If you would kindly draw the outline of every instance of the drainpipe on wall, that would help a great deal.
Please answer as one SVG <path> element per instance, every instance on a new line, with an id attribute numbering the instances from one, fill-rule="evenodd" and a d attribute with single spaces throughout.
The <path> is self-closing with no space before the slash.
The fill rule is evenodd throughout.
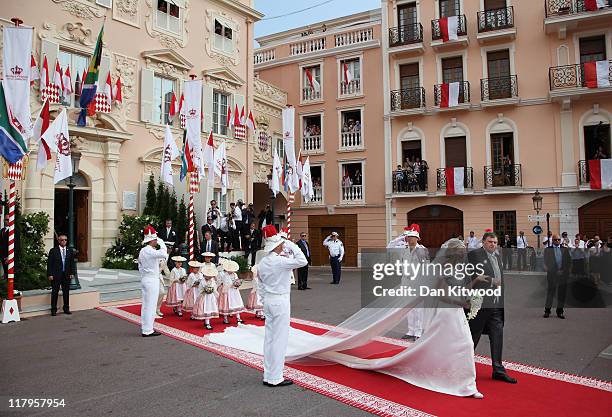
<path id="1" fill-rule="evenodd" d="M 384 117 L 384 147 L 385 191 L 385 209 L 386 239 L 387 243 L 391 239 L 392 219 L 392 203 L 391 162 L 391 130 L 390 107 L 390 101 L 389 96 L 390 92 L 389 73 L 388 36 L 388 1 L 382 0 L 381 3 L 382 20 L 381 24 L 382 50 L 383 100 Z"/>

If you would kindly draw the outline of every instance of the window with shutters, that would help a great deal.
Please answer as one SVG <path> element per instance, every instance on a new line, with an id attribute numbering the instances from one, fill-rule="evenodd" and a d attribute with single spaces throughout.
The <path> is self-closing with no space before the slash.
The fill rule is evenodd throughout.
<path id="1" fill-rule="evenodd" d="M 182 12 L 179 6 L 175 4 L 170 0 L 157 0 L 156 23 L 157 28 L 166 31 L 176 34 L 181 34 L 181 14 Z"/>
<path id="2" fill-rule="evenodd" d="M 348 59 L 343 59 L 339 61 L 340 65 L 340 96 L 360 94 L 361 92 L 361 58 L 352 58 Z"/>
<path id="3" fill-rule="evenodd" d="M 458 56 L 454 57 L 444 58 L 441 60 L 442 74 L 442 83 L 463 82 L 463 60 L 462 56 Z"/>
<path id="4" fill-rule="evenodd" d="M 284 148 L 284 143 L 282 138 L 278 138 L 277 136 L 275 143 L 276 148 L 275 149 L 278 154 L 279 158 L 281 160 L 281 164 L 283 160 L 285 155 Z"/>
<path id="5" fill-rule="evenodd" d="M 458 16 L 460 13 L 460 4 L 459 0 L 439 0 L 439 9 L 440 17 Z"/>
<path id="6" fill-rule="evenodd" d="M 494 231 L 498 236 L 498 240 L 500 240 L 507 234 L 512 238 L 516 238 L 516 211 L 493 211 L 493 217 Z"/>
<path id="7" fill-rule="evenodd" d="M 169 115 L 173 89 L 174 91 L 174 80 L 155 75 L 154 80 L 153 89 L 154 93 L 153 114 L 152 122 L 159 124 L 170 124 Z"/>
<path id="8" fill-rule="evenodd" d="M 223 21 L 219 19 L 214 19 L 214 34 L 213 45 L 214 49 L 220 52 L 227 54 L 233 54 L 234 50 L 234 30 L 230 25 Z"/>
<path id="9" fill-rule="evenodd" d="M 213 196 L 214 194 L 214 200 L 216 200 L 218 205 L 218 207 L 222 214 L 223 215 L 227 214 L 228 207 L 227 202 L 228 195 L 227 193 L 224 197 L 220 188 L 215 188 L 214 191 Z"/>
<path id="10" fill-rule="evenodd" d="M 58 56 L 59 63 L 63 74 L 69 66 L 71 77 L 73 93 L 69 97 L 65 97 L 61 100 L 63 105 L 71 107 L 79 107 L 80 92 L 83 81 L 82 77 L 85 73 L 89 65 L 90 57 L 85 55 L 69 51 L 60 50 Z M 50 81 L 51 83 L 54 72 L 52 64 L 48 62 L 49 70 L 49 75 Z"/>
<path id="11" fill-rule="evenodd" d="M 213 91 L 213 109 L 212 113 L 213 117 L 213 133 L 221 135 L 227 136 L 228 132 L 227 115 L 228 111 L 228 107 L 230 104 L 230 95 L 217 91 Z"/>
<path id="12" fill-rule="evenodd" d="M 580 63 L 596 61 L 606 60 L 606 44 L 605 35 L 597 36 L 582 38 L 581 37 L 579 41 L 580 57 Z"/>

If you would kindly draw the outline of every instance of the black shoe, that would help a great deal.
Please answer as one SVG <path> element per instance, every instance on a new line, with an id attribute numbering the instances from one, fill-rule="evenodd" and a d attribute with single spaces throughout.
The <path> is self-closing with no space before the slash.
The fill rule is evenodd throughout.
<path id="1" fill-rule="evenodd" d="M 335 282 L 331 281 L 333 282 L 328 283 L 331 284 L 335 284 Z"/>
<path id="2" fill-rule="evenodd" d="M 64 310 L 64 314 L 72 315 L 71 314 L 73 313 L 69 310 Z"/>
<path id="3" fill-rule="evenodd" d="M 563 319 L 565 319 L 564 312 L 562 311 L 557 311 L 557 313 L 556 313 L 558 318 Z"/>
<path id="4" fill-rule="evenodd" d="M 52 311 L 51 314 L 51 316 L 56 316 L 57 315 L 56 311 Z"/>
<path id="5" fill-rule="evenodd" d="M 142 337 L 150 337 L 159 336 L 162 334 L 156 331 L 155 331 L 149 334 L 142 334 Z"/>
<path id="6" fill-rule="evenodd" d="M 277 384 L 271 384 L 265 381 L 264 380 L 263 385 L 270 387 L 277 387 L 288 386 L 293 384 L 294 383 L 290 380 L 289 380 L 286 379 L 281 382 Z"/>
<path id="7" fill-rule="evenodd" d="M 310 287 L 306 287 L 303 289 L 309 290 L 313 288 Z"/>
<path id="8" fill-rule="evenodd" d="M 413 342 L 415 342 L 418 338 L 417 336 L 411 335 L 405 335 L 401 337 L 403 338 L 401 339 L 407 340 Z"/>
<path id="9" fill-rule="evenodd" d="M 242 319 L 238 319 L 237 322 L 237 323 L 244 324 L 244 321 Z"/>
<path id="10" fill-rule="evenodd" d="M 543 317 L 546 318 L 548 318 L 550 316 L 550 312 L 549 310 L 545 310 Z"/>
<path id="11" fill-rule="evenodd" d="M 493 373 L 492 378 L 492 379 L 501 381 L 513 384 L 517 384 L 517 380 L 504 373 L 498 372 L 500 373 Z"/>

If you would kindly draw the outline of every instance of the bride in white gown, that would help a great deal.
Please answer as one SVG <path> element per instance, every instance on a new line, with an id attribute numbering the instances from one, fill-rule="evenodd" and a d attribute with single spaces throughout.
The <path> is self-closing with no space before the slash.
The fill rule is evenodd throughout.
<path id="1" fill-rule="evenodd" d="M 468 324 L 462 306 L 465 300 L 452 300 L 447 298 L 434 300 L 427 298 L 424 319 L 424 331 L 423 336 L 400 352 L 391 356 L 375 359 L 361 358 L 348 354 L 344 351 L 366 345 L 387 332 L 405 319 L 406 312 L 423 300 L 419 297 L 406 297 L 397 300 L 390 306 L 388 300 L 383 304 L 377 301 L 362 309 L 337 326 L 322 335 L 316 335 L 291 327 L 286 357 L 288 362 L 317 365 L 328 363 L 338 363 L 352 368 L 376 371 L 390 375 L 422 388 L 451 395 L 483 398 L 476 388 L 476 376 L 473 344 Z M 216 333 L 209 336 L 211 342 L 263 355 L 264 326 L 241 325 L 225 329 L 225 333 Z M 465 257 L 465 246 L 456 238 L 449 241 L 449 248 L 440 251 L 434 262 L 444 264 L 462 262 Z M 396 345 L 378 343 L 374 353 L 396 350 Z M 445 278 L 439 278 L 438 287 L 447 286 Z"/>

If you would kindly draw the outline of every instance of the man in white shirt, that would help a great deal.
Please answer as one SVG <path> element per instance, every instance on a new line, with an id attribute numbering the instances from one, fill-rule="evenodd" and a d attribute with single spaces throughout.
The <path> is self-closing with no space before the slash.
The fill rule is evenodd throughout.
<path id="1" fill-rule="evenodd" d="M 332 270 L 333 280 L 330 284 L 338 285 L 340 281 L 341 275 L 341 264 L 344 254 L 344 247 L 342 241 L 338 238 L 339 234 L 334 231 L 332 234 L 326 237 L 323 243 L 329 250 L 330 264 Z"/>
<path id="2" fill-rule="evenodd" d="M 517 254 L 518 258 L 517 260 L 517 264 L 519 271 L 526 270 L 526 256 L 528 244 L 527 239 L 524 234 L 524 231 L 520 231 L 516 239 Z"/>
<path id="3" fill-rule="evenodd" d="M 480 239 L 478 239 L 475 235 L 474 231 L 470 231 L 470 233 L 466 243 L 467 243 L 468 252 L 469 251 L 480 248 L 482 244 Z"/>
<path id="4" fill-rule="evenodd" d="M 242 241 L 243 229 L 243 219 L 242 208 L 244 204 L 242 200 L 238 200 L 235 207 L 233 212 L 234 216 L 234 220 L 236 225 L 236 233 L 237 233 L 240 245 L 240 249 L 245 249 Z"/>
<path id="5" fill-rule="evenodd" d="M 138 259 L 138 266 L 141 276 L 141 289 L 142 295 L 141 318 L 141 332 L 143 337 L 159 336 L 161 333 L 154 331 L 153 327 L 157 304 L 160 286 L 159 282 L 160 276 L 160 261 L 169 259 L 166 246 L 162 239 L 158 239 L 155 229 L 150 225 L 144 228 L 144 237 L 143 244 L 146 244 L 140 251 Z M 155 248 L 159 244 L 159 249 Z"/>
<path id="6" fill-rule="evenodd" d="M 266 241 L 263 251 L 267 253 L 258 265 L 258 272 L 259 280 L 258 289 L 263 302 L 265 319 L 264 348 L 264 369 L 263 384 L 270 387 L 275 387 L 291 385 L 292 381 L 284 379 L 283 372 L 290 325 L 290 303 L 291 281 L 293 274 L 293 270 L 304 266 L 309 262 L 297 245 L 289 240 L 283 239 L 277 232 L 273 225 L 267 225 L 263 230 Z"/>

